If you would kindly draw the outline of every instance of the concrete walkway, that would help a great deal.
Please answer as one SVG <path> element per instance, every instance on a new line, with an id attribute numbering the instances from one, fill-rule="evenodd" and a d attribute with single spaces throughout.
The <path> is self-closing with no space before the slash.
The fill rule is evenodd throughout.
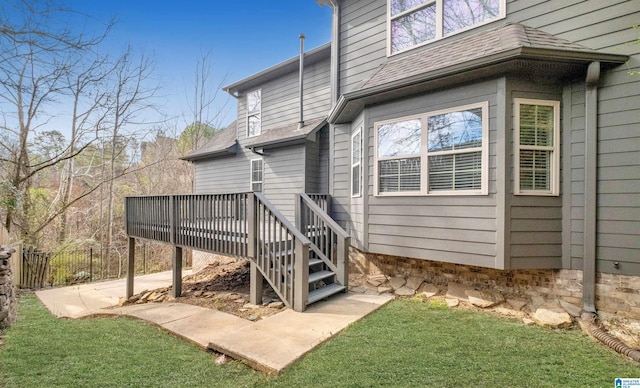
<path id="1" fill-rule="evenodd" d="M 35 294 L 56 317 L 77 318 L 99 315 L 121 315 L 135 317 L 155 324 L 204 348 L 209 348 L 246 362 L 250 366 L 268 374 L 279 373 L 321 343 L 332 337 L 352 323 L 362 318 L 393 299 L 392 295 L 368 295 L 349 293 L 336 296 L 310 306 L 303 314 L 289 309 L 254 322 L 219 311 L 182 303 L 153 303 L 116 307 L 120 297 L 124 297 L 126 289 L 126 280 L 111 281 L 39 291 Z M 135 293 L 171 285 L 171 271 L 135 277 Z"/>

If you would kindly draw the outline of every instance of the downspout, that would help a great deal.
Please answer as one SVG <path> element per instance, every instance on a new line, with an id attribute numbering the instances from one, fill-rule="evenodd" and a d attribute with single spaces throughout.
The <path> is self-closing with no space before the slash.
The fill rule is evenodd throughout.
<path id="1" fill-rule="evenodd" d="M 596 253 L 596 224 L 597 176 L 597 140 L 598 130 L 597 126 L 598 100 L 598 85 L 600 77 L 600 62 L 591 62 L 588 68 L 585 82 L 586 86 L 585 103 L 585 167 L 584 218 L 583 265 L 583 306 L 582 319 L 592 319 L 597 318 L 597 312 L 595 306 Z"/>
<path id="2" fill-rule="evenodd" d="M 299 118 L 298 129 L 302 129 L 304 126 L 303 101 L 303 95 L 304 89 L 303 85 L 304 73 L 304 43 L 305 37 L 304 33 L 299 35 L 300 43 L 300 52 L 299 75 Z"/>

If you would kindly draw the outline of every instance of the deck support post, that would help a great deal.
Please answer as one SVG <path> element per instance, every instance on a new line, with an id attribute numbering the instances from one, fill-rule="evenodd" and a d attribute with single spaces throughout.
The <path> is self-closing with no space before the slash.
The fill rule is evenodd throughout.
<path id="1" fill-rule="evenodd" d="M 171 296 L 175 298 L 181 296 L 182 282 L 182 247 L 174 246 L 172 262 L 173 272 L 173 283 Z"/>
<path id="2" fill-rule="evenodd" d="M 258 269 L 256 264 L 254 260 L 250 260 L 250 303 L 254 305 L 262 305 L 263 285 L 263 280 L 264 278 L 262 274 Z"/>
<path id="3" fill-rule="evenodd" d="M 135 263 L 135 237 L 128 237 L 128 262 L 127 275 L 126 298 L 128 299 L 133 296 L 134 290 Z"/>

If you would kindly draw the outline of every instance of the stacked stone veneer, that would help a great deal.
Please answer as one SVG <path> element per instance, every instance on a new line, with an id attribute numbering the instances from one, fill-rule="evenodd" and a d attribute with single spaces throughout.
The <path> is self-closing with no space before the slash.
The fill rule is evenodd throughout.
<path id="1" fill-rule="evenodd" d="M 0 330 L 4 329 L 15 323 L 17 315 L 17 306 L 14 286 L 13 284 L 12 273 L 10 269 L 9 260 L 14 250 L 6 246 L 0 246 Z"/>
<path id="2" fill-rule="evenodd" d="M 399 276 L 407 278 L 411 276 L 421 277 L 426 281 L 442 288 L 451 282 L 463 284 L 481 290 L 497 290 L 505 296 L 531 298 L 539 297 L 562 300 L 577 306 L 582 306 L 582 270 L 498 270 L 472 266 L 431 261 L 365 253 L 352 248 L 350 252 L 350 273 L 360 273 L 371 275 L 380 273 L 393 277 Z M 596 307 L 602 319 L 621 318 L 640 321 L 640 277 L 598 273 L 596 280 Z"/>

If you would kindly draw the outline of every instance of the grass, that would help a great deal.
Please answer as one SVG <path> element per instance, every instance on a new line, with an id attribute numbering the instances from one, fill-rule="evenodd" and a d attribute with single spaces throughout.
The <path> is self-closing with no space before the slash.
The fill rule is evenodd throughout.
<path id="1" fill-rule="evenodd" d="M 412 301 L 394 301 L 321 346 L 280 376 L 267 378 L 236 361 L 219 367 L 211 355 L 154 327 L 139 321 L 122 318 L 78 320 L 58 320 L 51 316 L 31 294 L 20 298 L 19 311 L 20 321 L 6 333 L 5 346 L 0 352 L 0 383 L 10 387 L 97 386 L 101 387 L 144 386 L 163 387 L 186 386 L 195 387 L 284 386 L 288 387 L 319 386 L 369 387 L 374 386 L 420 387 L 425 386 L 592 387 L 613 386 L 615 377 L 640 377 L 640 365 L 627 360 L 602 347 L 578 330 L 552 330 L 533 327 L 485 314 Z"/>

